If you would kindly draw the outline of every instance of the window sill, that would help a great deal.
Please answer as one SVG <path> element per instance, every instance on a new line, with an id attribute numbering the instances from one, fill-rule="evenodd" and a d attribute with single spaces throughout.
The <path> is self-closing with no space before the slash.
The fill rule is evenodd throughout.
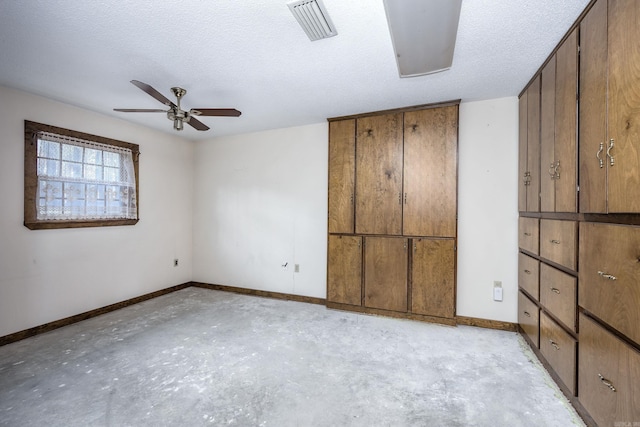
<path id="1" fill-rule="evenodd" d="M 118 219 L 116 220 L 79 220 L 75 221 L 71 220 L 52 220 L 48 221 L 24 222 L 24 226 L 31 230 L 52 229 L 79 228 L 97 227 L 134 225 L 138 223 L 139 219 Z"/>

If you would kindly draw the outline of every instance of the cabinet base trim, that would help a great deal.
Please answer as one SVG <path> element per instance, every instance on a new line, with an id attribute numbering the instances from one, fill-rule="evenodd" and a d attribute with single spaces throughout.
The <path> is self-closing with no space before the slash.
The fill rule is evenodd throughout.
<path id="1" fill-rule="evenodd" d="M 456 318 L 446 318 L 401 312 L 396 312 L 387 310 L 371 308 L 331 302 L 326 301 L 327 308 L 339 310 L 356 312 L 366 314 L 383 316 L 388 317 L 405 319 L 422 321 L 432 323 L 436 323 L 451 326 L 456 326 Z"/>
<path id="2" fill-rule="evenodd" d="M 478 318 L 462 316 L 457 316 L 456 319 L 458 325 L 472 326 L 490 329 L 505 330 L 503 331 L 517 332 L 517 324 L 515 323 L 494 320 Z"/>

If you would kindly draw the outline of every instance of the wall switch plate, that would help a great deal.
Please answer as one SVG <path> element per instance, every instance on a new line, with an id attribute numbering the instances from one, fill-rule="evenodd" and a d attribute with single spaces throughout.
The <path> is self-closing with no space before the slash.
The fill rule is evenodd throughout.
<path id="1" fill-rule="evenodd" d="M 494 301 L 503 301 L 503 293 L 502 282 L 500 281 L 494 281 L 493 293 L 493 297 Z"/>
<path id="2" fill-rule="evenodd" d="M 294 272 L 298 273 L 300 271 L 300 267 L 299 264 L 295 264 L 294 267 Z"/>

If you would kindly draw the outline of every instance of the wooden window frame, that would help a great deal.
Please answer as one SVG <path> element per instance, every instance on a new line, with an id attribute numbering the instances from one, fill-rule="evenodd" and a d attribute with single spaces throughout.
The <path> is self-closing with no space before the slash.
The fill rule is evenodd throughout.
<path id="1" fill-rule="evenodd" d="M 53 126 L 25 120 L 24 145 L 25 149 L 24 166 L 24 226 L 32 230 L 116 226 L 135 225 L 139 220 L 139 145 Z M 136 198 L 136 204 L 138 208 L 137 219 L 110 219 L 52 220 L 41 220 L 37 219 L 38 181 L 37 156 L 37 147 L 36 140 L 38 132 L 47 132 L 92 141 L 103 144 L 126 148 L 132 151 L 135 176 Z"/>

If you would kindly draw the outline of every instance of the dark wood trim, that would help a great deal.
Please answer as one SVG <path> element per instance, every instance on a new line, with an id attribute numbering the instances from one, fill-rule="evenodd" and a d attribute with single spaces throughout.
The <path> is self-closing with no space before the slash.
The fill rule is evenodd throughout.
<path id="1" fill-rule="evenodd" d="M 519 325 L 517 331 L 523 338 L 547 372 L 551 377 L 563 394 L 569 401 L 579 415 L 588 427 L 598 427 L 597 423 L 596 423 L 579 401 L 577 396 L 573 395 L 546 360 L 540 351 L 532 342 Z"/>
<path id="2" fill-rule="evenodd" d="M 544 61 L 540 67 L 536 71 L 531 78 L 526 84 L 522 90 L 518 95 L 518 98 L 520 98 L 530 85 L 536 77 L 536 76 L 542 72 L 542 70 L 547 64 L 560 47 L 569 36 L 572 32 L 572 31 L 578 27 L 585 16 L 589 11 L 597 0 L 591 0 L 589 4 L 585 8 L 566 32 L 562 38 Z"/>
<path id="3" fill-rule="evenodd" d="M 472 326 L 477 327 L 483 328 L 500 330 L 512 332 L 516 332 L 518 327 L 516 323 L 507 322 L 487 319 L 478 318 L 462 316 L 457 316 L 456 319 L 458 325 Z"/>
<path id="4" fill-rule="evenodd" d="M 451 326 L 456 326 L 456 318 L 444 318 L 432 316 L 422 315 L 404 312 L 398 312 L 387 310 L 344 304 L 332 302 L 326 302 L 326 308 L 331 309 L 354 312 L 365 314 L 396 318 L 421 321 L 431 323 L 436 323 Z"/>
<path id="5" fill-rule="evenodd" d="M 418 105 L 400 108 L 370 112 L 344 116 L 328 118 L 327 120 L 328 122 L 351 119 L 355 119 L 374 116 L 386 114 L 403 113 L 405 112 L 416 111 L 433 108 L 444 107 L 448 106 L 459 105 L 461 101 L 459 98 L 458 100 L 454 100 L 435 103 Z"/>
<path id="6" fill-rule="evenodd" d="M 520 217 L 559 220 L 567 220 L 581 222 L 595 222 L 610 223 L 626 225 L 640 225 L 640 214 L 633 213 L 623 214 L 614 213 L 608 214 L 584 213 L 565 213 L 543 212 L 520 212 Z"/>
<path id="7" fill-rule="evenodd" d="M 256 290 L 252 289 L 229 286 L 216 284 L 212 284 L 197 282 L 190 282 L 190 286 L 213 290 L 217 290 L 221 291 L 241 294 L 276 299 L 323 305 L 325 305 L 326 300 L 322 298 L 313 297 L 296 295 L 276 292 Z"/>
<path id="8" fill-rule="evenodd" d="M 188 282 L 183 284 L 174 286 L 143 295 L 110 305 L 58 320 L 11 334 L 0 337 L 0 346 L 12 343 L 66 326 L 123 308 L 189 287 L 192 285 Z"/>
<path id="9" fill-rule="evenodd" d="M 104 137 L 25 120 L 24 127 L 24 226 L 31 230 L 98 227 L 111 226 L 122 226 L 135 225 L 139 220 L 139 153 L 139 145 Z M 136 185 L 136 203 L 138 211 L 138 219 L 127 219 L 71 220 L 38 220 L 36 211 L 37 201 L 37 147 L 34 139 L 37 132 L 47 132 L 86 140 L 108 145 L 130 149 L 132 153 Z"/>

